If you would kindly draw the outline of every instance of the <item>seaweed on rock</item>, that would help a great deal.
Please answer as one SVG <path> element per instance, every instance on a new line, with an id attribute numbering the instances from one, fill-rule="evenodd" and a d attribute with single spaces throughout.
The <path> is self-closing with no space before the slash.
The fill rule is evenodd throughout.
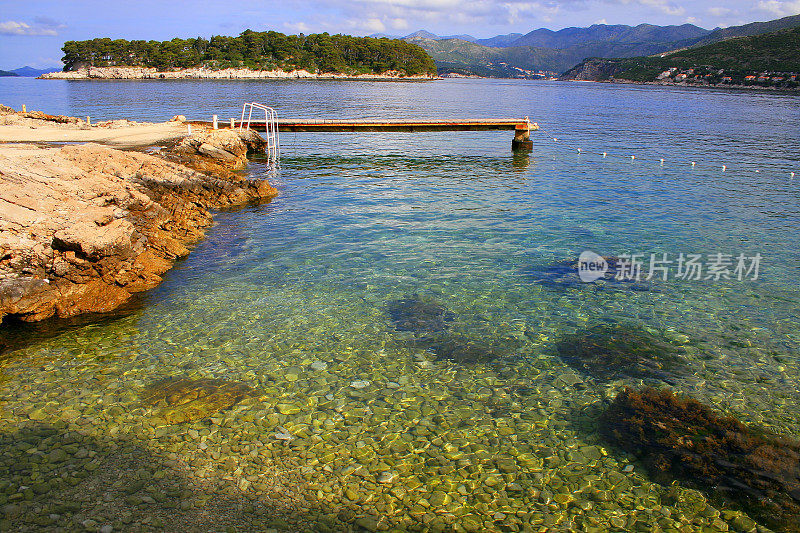
<path id="1" fill-rule="evenodd" d="M 679 354 L 679 348 L 635 326 L 600 324 L 581 332 L 566 336 L 557 343 L 555 348 L 557 353 L 565 362 L 579 371 L 603 381 L 611 381 L 625 377 L 644 379 L 658 379 L 672 384 L 673 378 L 686 373 L 686 364 Z"/>
<path id="2" fill-rule="evenodd" d="M 657 390 L 649 387 L 638 391 L 627 389 L 620 393 L 601 417 L 601 433 L 614 444 L 641 457 L 656 480 L 665 483 L 677 478 L 706 490 L 711 497 L 719 497 L 741 508 L 770 527 L 783 531 L 800 531 L 800 444 L 769 433 L 748 428 L 734 418 L 717 415 L 710 408 L 691 398 L 682 398 L 667 390 Z"/>
<path id="3" fill-rule="evenodd" d="M 392 322 L 398 331 L 408 331 L 418 334 L 428 334 L 444 331 L 456 316 L 435 298 L 415 295 L 391 301 L 387 309 Z"/>

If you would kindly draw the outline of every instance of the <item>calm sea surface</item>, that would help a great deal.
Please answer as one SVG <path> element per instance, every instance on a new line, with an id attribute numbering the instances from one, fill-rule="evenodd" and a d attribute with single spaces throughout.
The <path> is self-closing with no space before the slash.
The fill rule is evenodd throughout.
<path id="1" fill-rule="evenodd" d="M 96 442 L 97 457 L 113 454 L 114 442 L 133 442 L 156 461 L 180 464 L 187 488 L 206 483 L 212 502 L 180 493 L 189 521 L 212 503 L 217 494 L 244 499 L 257 507 L 274 492 L 307 502 L 310 511 L 275 512 L 336 529 L 363 519 L 404 530 L 745 530 L 752 524 L 735 504 L 729 510 L 713 498 L 713 489 L 685 482 L 672 489 L 654 483 L 644 467 L 599 436 L 597 414 L 625 386 L 667 386 L 748 423 L 800 439 L 800 96 L 768 93 L 506 80 L 445 80 L 426 83 L 275 81 L 43 81 L 30 79 L 0 79 L 0 104 L 97 119 L 168 120 L 172 115 L 237 117 L 245 100 L 273 106 L 281 118 L 445 118 L 527 117 L 540 124 L 530 156 L 511 155 L 511 132 L 281 134 L 282 158 L 278 174 L 269 174 L 281 194 L 269 204 L 216 214 L 216 225 L 186 258 L 126 316 L 49 335 L 24 330 L 29 342 L 0 362 L 0 427 L 6 443 L 23 425 L 55 427 L 57 432 L 78 432 Z M 174 425 L 164 413 L 140 404 L 140 393 L 150 383 L 172 376 L 240 381 L 265 395 L 199 421 Z M 641 253 L 642 278 L 649 272 L 652 254 L 666 262 L 658 280 L 579 282 L 572 264 L 585 249 L 610 258 Z M 652 340 L 677 351 L 681 363 L 656 365 L 614 359 L 612 364 L 586 354 L 585 345 L 602 354 L 606 335 Z M 49 501 L 65 497 L 72 485 L 50 482 L 50 488 L 29 498 L 23 487 L 45 476 L 18 471 L 1 487 L 8 501 L 38 506 L 45 517 Z M 56 513 L 49 525 L 65 527 L 77 516 L 147 530 L 140 504 L 127 500 L 130 523 L 88 498 L 82 510 Z M 697 253 L 701 279 L 681 279 L 679 257 Z M 258 530 L 259 514 L 235 515 Z M 287 447 L 274 436 L 284 430 L 295 438 Z M 250 166 L 253 176 L 267 173 L 256 158 Z M 747 272 L 736 270 L 741 254 Z"/>

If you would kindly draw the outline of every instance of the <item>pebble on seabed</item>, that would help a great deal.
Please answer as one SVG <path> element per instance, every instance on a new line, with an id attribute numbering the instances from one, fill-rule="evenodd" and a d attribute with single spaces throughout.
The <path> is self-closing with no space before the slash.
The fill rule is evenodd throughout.
<path id="1" fill-rule="evenodd" d="M 755 524 L 745 513 L 715 510 L 701 493 L 681 486 L 665 487 L 652 483 L 619 452 L 601 446 L 592 412 L 625 382 L 598 382 L 539 350 L 496 363 L 461 365 L 446 359 L 421 368 L 407 343 L 392 340 L 398 333 L 392 325 L 356 324 L 334 316 L 326 327 L 348 341 L 321 341 L 311 349 L 287 331 L 267 357 L 260 336 L 246 342 L 214 326 L 213 336 L 231 344 L 159 359 L 129 354 L 124 342 L 141 334 L 123 323 L 46 341 L 2 363 L 3 379 L 0 383 L 0 506 L 4 525 L 36 524 L 28 530 L 71 530 L 88 520 L 119 530 L 179 530 L 209 514 L 217 517 L 212 529 L 222 524 L 243 530 L 298 529 L 341 531 L 351 526 L 442 531 L 604 530 L 608 523 L 621 530 L 701 531 L 754 531 Z M 224 380 L 220 407 L 198 419 L 170 420 L 170 410 L 220 391 L 218 381 L 198 385 L 197 380 Z M 139 394 L 157 378 L 153 371 L 187 380 L 176 393 L 145 406 Z M 173 338 L 167 325 L 153 332 L 162 342 Z M 375 338 L 384 332 L 388 341 L 374 350 Z"/>

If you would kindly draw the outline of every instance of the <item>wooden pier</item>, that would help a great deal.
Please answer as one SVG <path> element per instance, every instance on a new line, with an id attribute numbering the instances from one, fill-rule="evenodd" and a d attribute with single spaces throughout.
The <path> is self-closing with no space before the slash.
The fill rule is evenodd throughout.
<path id="1" fill-rule="evenodd" d="M 513 130 L 512 151 L 532 151 L 530 132 L 539 129 L 538 124 L 530 122 L 527 117 L 522 119 L 478 119 L 454 121 L 450 120 L 364 120 L 360 119 L 348 120 L 281 119 L 277 121 L 279 132 L 422 132 Z M 268 125 L 265 121 L 251 120 L 249 128 L 259 131 L 265 131 Z M 239 121 L 232 118 L 230 122 L 219 122 L 220 127 L 238 127 Z M 206 121 L 192 121 L 193 124 L 213 127 L 215 123 Z"/>

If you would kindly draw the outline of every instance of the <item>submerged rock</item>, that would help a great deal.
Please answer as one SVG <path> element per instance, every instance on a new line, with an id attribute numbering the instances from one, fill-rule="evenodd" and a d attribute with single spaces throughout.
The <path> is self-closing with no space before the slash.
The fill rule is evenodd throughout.
<path id="1" fill-rule="evenodd" d="M 242 383 L 207 378 L 199 379 L 175 378 L 170 378 L 147 385 L 141 394 L 141 402 L 144 407 L 159 407 L 159 416 L 171 424 L 202 419 L 232 406 L 246 398 L 254 395 L 254 390 L 248 386 Z"/>
<path id="2" fill-rule="evenodd" d="M 618 395 L 601 418 L 601 431 L 605 437 L 618 446 L 641 457 L 657 481 L 668 483 L 677 478 L 707 491 L 712 498 L 722 498 L 737 505 L 772 528 L 781 531 L 800 531 L 800 444 L 763 431 L 750 429 L 733 418 L 720 416 L 694 399 L 677 397 L 671 391 L 646 388 L 639 391 L 627 389 Z"/>
<path id="3" fill-rule="evenodd" d="M 575 288 L 590 286 L 603 289 L 615 289 L 639 291 L 655 291 L 656 289 L 651 282 L 643 279 L 638 280 L 630 278 L 617 279 L 617 275 L 620 271 L 622 264 L 620 258 L 610 256 L 604 258 L 608 266 L 608 271 L 596 281 L 590 282 L 583 282 L 578 275 L 578 267 L 579 263 L 577 258 L 561 260 L 543 266 L 539 265 L 533 266 L 523 270 L 522 276 L 529 281 L 552 289 Z"/>
<path id="4" fill-rule="evenodd" d="M 604 381 L 610 381 L 626 377 L 645 379 L 658 379 L 671 383 L 675 377 L 685 374 L 687 369 L 685 361 L 680 357 L 678 348 L 638 327 L 622 325 L 611 325 L 601 324 L 584 331 L 564 337 L 557 344 L 555 348 L 558 355 L 568 364 L 583 373 Z"/>
<path id="5" fill-rule="evenodd" d="M 393 324 L 398 331 L 409 331 L 418 334 L 427 334 L 439 332 L 445 330 L 455 317 L 442 303 L 431 297 L 416 295 L 392 301 L 389 304 L 387 310 Z"/>
<path id="6" fill-rule="evenodd" d="M 463 335 L 452 334 L 440 337 L 436 339 L 425 339 L 419 343 L 433 354 L 437 360 L 449 360 L 461 364 L 470 364 L 489 363 L 502 358 L 505 352 L 498 347 L 478 339 L 473 339 Z"/>

